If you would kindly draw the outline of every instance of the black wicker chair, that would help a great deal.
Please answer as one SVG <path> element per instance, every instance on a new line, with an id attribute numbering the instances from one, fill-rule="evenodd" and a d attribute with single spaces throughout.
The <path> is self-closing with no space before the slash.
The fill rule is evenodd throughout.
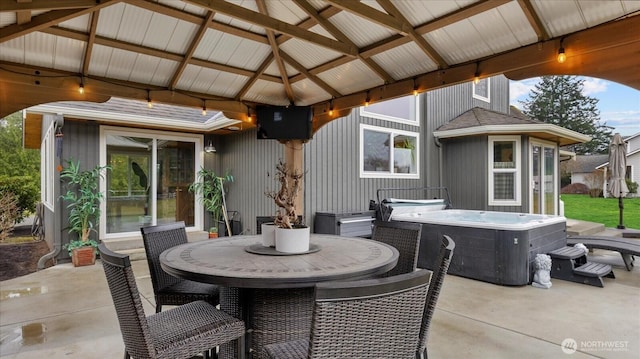
<path id="1" fill-rule="evenodd" d="M 382 277 L 387 277 L 412 272 L 416 270 L 417 266 L 419 246 L 422 226 L 418 223 L 406 222 L 398 222 L 376 221 L 373 228 L 372 239 L 378 241 L 388 244 L 396 248 L 399 252 L 398 264 L 391 270 L 383 274 Z"/>
<path id="2" fill-rule="evenodd" d="M 217 285 L 196 282 L 175 277 L 165 272 L 161 267 L 159 256 L 165 250 L 178 245 L 187 243 L 188 241 L 184 222 L 173 223 L 154 226 L 142 227 L 141 230 L 142 235 L 153 288 L 156 305 L 156 313 L 160 312 L 163 305 L 181 305 L 198 300 L 204 300 L 215 305 L 219 304 L 219 289 Z"/>
<path id="3" fill-rule="evenodd" d="M 104 244 L 100 244 L 99 249 L 103 266 L 118 318 L 125 347 L 125 358 L 180 358 L 189 358 L 203 352 L 208 356 L 209 351 L 222 344 L 236 340 L 239 349 L 244 347 L 245 323 L 233 317 L 204 301 L 197 301 L 146 317 L 128 256 L 109 251 Z M 245 353 L 242 349 L 238 353 Z"/>
<path id="4" fill-rule="evenodd" d="M 267 358 L 360 358 L 413 358 L 417 347 L 422 316 L 431 275 L 430 271 L 421 270 L 410 273 L 386 278 L 371 279 L 349 282 L 334 282 L 318 284 L 315 291 L 315 300 L 310 339 L 306 339 L 266 345 L 263 350 L 263 356 Z"/>
<path id="5" fill-rule="evenodd" d="M 416 359 L 427 359 L 427 343 L 431 320 L 433 316 L 437 302 L 444 279 L 449 267 L 455 246 L 455 242 L 447 235 L 443 235 L 440 249 L 438 254 L 438 258 L 434 270 L 427 296 L 427 300 L 422 318 L 422 323 L 420 333 L 420 337 L 418 349 L 416 353 Z"/>

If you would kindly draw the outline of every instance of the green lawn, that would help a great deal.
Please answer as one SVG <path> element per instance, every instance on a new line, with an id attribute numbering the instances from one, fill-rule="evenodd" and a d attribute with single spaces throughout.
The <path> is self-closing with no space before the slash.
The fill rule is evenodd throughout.
<path id="1" fill-rule="evenodd" d="M 592 198 L 588 195 L 568 194 L 562 194 L 561 198 L 564 203 L 565 218 L 581 220 L 599 223 L 603 223 L 607 227 L 616 227 L 619 222 L 618 198 Z M 640 229 L 640 198 L 623 198 L 624 210 L 624 216 L 623 223 L 627 228 Z"/>

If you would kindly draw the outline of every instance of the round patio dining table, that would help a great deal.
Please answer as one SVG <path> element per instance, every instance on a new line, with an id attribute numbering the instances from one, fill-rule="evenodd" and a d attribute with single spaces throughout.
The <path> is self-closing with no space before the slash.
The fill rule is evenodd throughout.
<path id="1" fill-rule="evenodd" d="M 313 308 L 313 287 L 319 282 L 368 278 L 387 272 L 397 264 L 399 253 L 394 247 L 369 239 L 320 234 L 311 234 L 311 252 L 306 254 L 286 255 L 261 247 L 261 235 L 227 237 L 190 243 L 171 248 L 161 254 L 160 259 L 163 270 L 176 277 L 220 285 L 221 309 L 245 321 L 247 329 L 246 352 L 249 357 L 260 358 L 263 345 L 284 341 L 308 338 Z M 225 345 L 220 350 L 220 358 L 237 358 L 234 345 Z"/>

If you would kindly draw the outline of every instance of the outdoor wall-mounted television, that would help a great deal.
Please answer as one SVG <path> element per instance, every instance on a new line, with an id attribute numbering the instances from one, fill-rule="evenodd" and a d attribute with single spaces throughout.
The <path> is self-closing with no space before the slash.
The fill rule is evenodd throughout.
<path id="1" fill-rule="evenodd" d="M 258 129 L 257 134 L 257 139 L 294 140 L 307 140 L 312 138 L 312 108 L 309 106 L 292 106 L 257 106 L 256 111 L 257 125 Z"/>

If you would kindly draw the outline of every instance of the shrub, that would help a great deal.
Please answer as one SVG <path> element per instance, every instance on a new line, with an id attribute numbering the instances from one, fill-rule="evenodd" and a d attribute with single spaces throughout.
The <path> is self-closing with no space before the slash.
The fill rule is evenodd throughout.
<path id="1" fill-rule="evenodd" d="M 30 212 L 35 212 L 36 203 L 38 202 L 40 194 L 39 184 L 36 184 L 29 176 L 13 176 L 15 177 L 0 176 L 0 196 L 3 197 L 10 193 L 16 196 L 17 200 L 17 215 L 15 219 L 15 223 L 22 221 L 25 216 Z"/>
<path id="2" fill-rule="evenodd" d="M 6 239 L 12 232 L 14 228 L 18 214 L 18 201 L 16 196 L 12 193 L 3 193 L 0 197 L 0 242 Z"/>
<path id="3" fill-rule="evenodd" d="M 573 183 L 562 188 L 561 190 L 561 194 L 587 194 L 589 193 L 589 189 L 585 184 L 581 183 Z"/>
<path id="4" fill-rule="evenodd" d="M 627 178 L 626 179 L 626 183 L 629 190 L 629 193 L 637 193 L 638 187 L 639 186 L 637 182 L 634 182 Z"/>

